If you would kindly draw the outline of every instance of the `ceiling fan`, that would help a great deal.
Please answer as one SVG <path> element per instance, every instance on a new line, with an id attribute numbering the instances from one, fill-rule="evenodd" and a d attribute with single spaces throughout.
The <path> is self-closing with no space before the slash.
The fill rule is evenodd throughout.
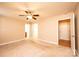
<path id="1" fill-rule="evenodd" d="M 27 14 L 25 15 L 18 15 L 21 16 L 25 16 L 26 18 L 26 20 L 33 20 L 31 19 L 37 20 L 37 16 L 38 18 L 39 14 L 34 14 L 29 10 L 25 11 L 23 11 Z"/>

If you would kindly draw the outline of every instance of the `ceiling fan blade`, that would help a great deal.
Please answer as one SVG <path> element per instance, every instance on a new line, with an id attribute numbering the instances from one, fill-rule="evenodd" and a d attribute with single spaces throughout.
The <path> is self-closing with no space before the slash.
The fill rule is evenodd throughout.
<path id="1" fill-rule="evenodd" d="M 40 16 L 38 14 L 34 14 L 33 16 Z"/>
<path id="2" fill-rule="evenodd" d="M 33 17 L 31 17 L 35 20 L 37 20 L 37 18 Z"/>
<path id="3" fill-rule="evenodd" d="M 28 14 L 30 12 L 26 11 L 24 12 Z"/>
<path id="4" fill-rule="evenodd" d="M 27 16 L 25 15 L 18 15 L 21 16 Z"/>
<path id="5" fill-rule="evenodd" d="M 31 11 L 28 12 L 31 13 Z"/>
<path id="6" fill-rule="evenodd" d="M 18 15 L 21 16 L 28 16 L 26 15 Z"/>
<path id="7" fill-rule="evenodd" d="M 25 19 L 28 20 L 28 18 Z"/>

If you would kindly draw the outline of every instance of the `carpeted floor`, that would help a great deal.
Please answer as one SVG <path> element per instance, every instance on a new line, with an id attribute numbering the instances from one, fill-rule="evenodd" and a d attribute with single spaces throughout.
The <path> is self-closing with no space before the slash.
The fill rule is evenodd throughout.
<path id="1" fill-rule="evenodd" d="M 71 48 L 64 47 L 55 45 L 54 44 L 52 45 L 48 44 L 50 45 L 44 45 L 40 44 L 37 42 L 36 42 L 29 40 L 22 40 L 24 41 L 17 42 L 15 43 L 2 46 L 0 46 L 0 57 L 24 57 L 22 56 L 27 57 L 60 57 L 69 56 L 67 57 L 73 56 L 73 54 Z"/>

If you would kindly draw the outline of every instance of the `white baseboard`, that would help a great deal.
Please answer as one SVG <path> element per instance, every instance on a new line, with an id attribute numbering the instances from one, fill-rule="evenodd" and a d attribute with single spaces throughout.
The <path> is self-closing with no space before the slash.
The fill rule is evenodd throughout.
<path id="1" fill-rule="evenodd" d="M 27 40 L 25 38 L 23 39 L 12 41 L 5 43 L 1 43 L 0 46 L 13 43 L 18 42 L 23 40 Z"/>
<path id="2" fill-rule="evenodd" d="M 79 57 L 79 53 L 77 53 L 78 58 Z"/>
<path id="3" fill-rule="evenodd" d="M 79 58 L 79 52 L 77 50 L 76 52 L 76 56 L 78 56 Z"/>
<path id="4" fill-rule="evenodd" d="M 75 50 L 72 48 L 71 48 L 75 57 L 76 56 L 78 55 L 79 57 L 77 50 Z"/>
<path id="5" fill-rule="evenodd" d="M 49 44 L 54 44 L 58 45 L 57 42 L 52 42 L 44 40 L 39 40 L 39 41 L 45 42 Z"/>

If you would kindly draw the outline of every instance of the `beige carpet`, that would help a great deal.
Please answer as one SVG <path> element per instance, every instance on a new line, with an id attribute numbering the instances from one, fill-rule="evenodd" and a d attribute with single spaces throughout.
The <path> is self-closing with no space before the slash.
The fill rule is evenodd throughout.
<path id="1" fill-rule="evenodd" d="M 60 56 L 58 57 L 63 56 L 73 56 L 72 50 L 69 48 L 55 45 L 54 44 L 52 45 L 48 44 L 50 45 L 43 45 L 33 41 L 29 40 L 25 40 L 15 43 L 2 46 L 0 46 L 0 57 L 4 56 L 5 57 L 17 57 L 15 56 L 20 57 L 24 57 L 22 56 L 29 57 L 53 57 Z"/>

